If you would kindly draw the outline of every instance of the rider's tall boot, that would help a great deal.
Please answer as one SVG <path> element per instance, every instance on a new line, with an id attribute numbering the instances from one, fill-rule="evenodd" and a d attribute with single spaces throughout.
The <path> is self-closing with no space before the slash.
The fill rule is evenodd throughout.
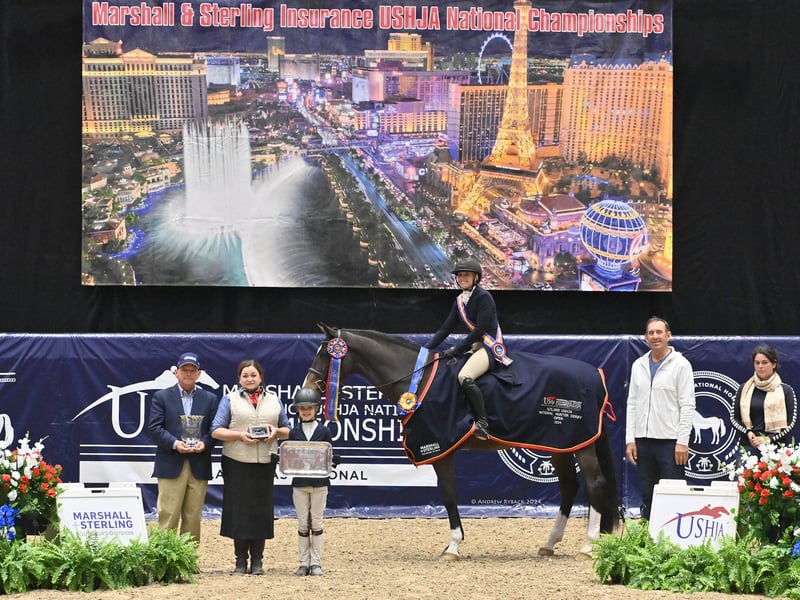
<path id="1" fill-rule="evenodd" d="M 465 377 L 461 384 L 461 387 L 465 394 L 475 418 L 476 430 L 474 434 L 477 439 L 483 440 L 487 440 L 489 436 L 488 427 L 488 422 L 483 395 L 479 387 L 471 377 Z"/>

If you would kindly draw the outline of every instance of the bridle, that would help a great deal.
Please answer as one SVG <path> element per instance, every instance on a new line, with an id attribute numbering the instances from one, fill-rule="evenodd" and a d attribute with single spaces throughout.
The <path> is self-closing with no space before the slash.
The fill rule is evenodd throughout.
<path id="1" fill-rule="evenodd" d="M 383 387 L 384 388 L 413 377 L 417 373 L 423 370 L 432 364 L 440 360 L 440 354 L 435 354 L 432 358 L 419 367 L 414 369 L 407 375 L 402 376 L 394 380 L 373 386 L 380 391 Z M 320 393 L 325 393 L 326 389 L 326 383 L 328 376 L 328 372 L 330 368 L 330 361 L 328 369 L 324 372 L 314 368 L 313 366 L 308 368 L 308 372 L 318 376 L 314 384 Z M 326 345 L 328 340 L 323 340 L 315 353 L 315 357 L 320 354 Z M 341 332 L 336 334 L 341 338 Z"/>

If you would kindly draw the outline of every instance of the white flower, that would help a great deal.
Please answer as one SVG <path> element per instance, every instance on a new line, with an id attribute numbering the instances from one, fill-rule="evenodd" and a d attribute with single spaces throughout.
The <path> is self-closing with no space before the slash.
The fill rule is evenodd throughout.
<path id="1" fill-rule="evenodd" d="M 14 502 L 17 498 L 17 492 L 14 488 L 8 492 L 8 497 L 9 501 Z"/>

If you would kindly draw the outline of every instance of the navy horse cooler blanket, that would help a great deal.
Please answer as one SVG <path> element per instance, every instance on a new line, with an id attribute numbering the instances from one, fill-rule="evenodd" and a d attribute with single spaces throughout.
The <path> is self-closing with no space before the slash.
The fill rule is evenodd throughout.
<path id="1" fill-rule="evenodd" d="M 484 395 L 491 439 L 500 444 L 558 453 L 575 451 L 594 442 L 602 433 L 603 415 L 607 413 L 614 420 L 602 370 L 572 358 L 522 353 L 514 353 L 514 363 L 507 367 L 500 367 L 479 378 L 477 382 Z M 418 408 L 403 418 L 403 446 L 408 457 L 415 465 L 430 464 L 456 449 L 470 437 L 474 417 L 457 382 L 457 372 L 463 364 L 464 358 L 456 364 L 448 364 L 443 360 L 435 361 L 427 380 L 421 382 Z"/>

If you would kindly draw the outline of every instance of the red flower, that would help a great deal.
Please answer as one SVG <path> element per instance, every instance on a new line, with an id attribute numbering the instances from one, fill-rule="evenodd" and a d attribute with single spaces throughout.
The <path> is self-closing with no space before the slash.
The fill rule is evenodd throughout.
<path id="1" fill-rule="evenodd" d="M 760 497 L 766 498 L 770 496 L 770 491 L 767 489 L 762 489 L 760 495 L 762 496 Z"/>
<path id="2" fill-rule="evenodd" d="M 761 497 L 763 498 L 759 498 L 758 503 L 761 505 L 765 505 L 767 502 L 767 498 Z"/>
<path id="3" fill-rule="evenodd" d="M 789 498 L 793 497 L 794 495 L 794 491 L 790 489 L 788 489 L 783 492 L 783 496 Z"/>
<path id="4" fill-rule="evenodd" d="M 10 474 L 5 473 L 3 474 L 2 475 L 2 481 L 8 483 L 6 482 L 10 482 L 11 478 Z"/>

